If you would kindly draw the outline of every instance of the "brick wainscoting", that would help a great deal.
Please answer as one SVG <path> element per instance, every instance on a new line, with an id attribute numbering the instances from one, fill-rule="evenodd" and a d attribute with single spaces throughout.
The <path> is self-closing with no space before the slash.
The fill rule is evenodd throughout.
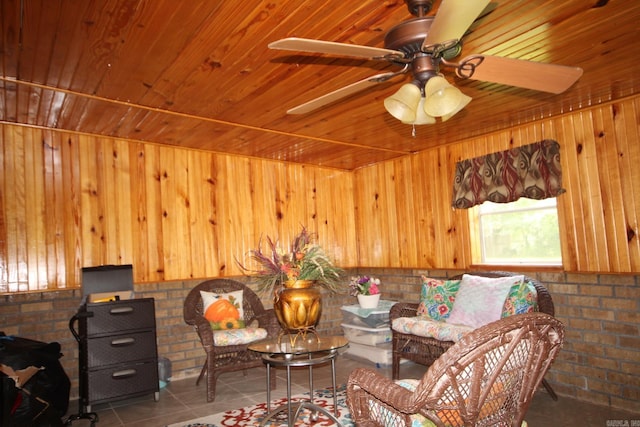
<path id="1" fill-rule="evenodd" d="M 557 316 L 567 327 L 565 347 L 546 378 L 559 394 L 640 413 L 640 276 L 557 273 L 532 273 L 528 274 L 544 283 L 552 294 Z M 80 302 L 80 292 L 74 290 L 2 296 L 0 300 L 0 314 L 3 320 L 0 330 L 8 334 L 47 342 L 56 341 L 62 345 L 64 355 L 61 361 L 72 382 L 71 399 L 78 397 L 78 346 L 68 327 L 70 318 L 76 313 Z M 187 292 L 200 280 L 135 285 L 137 296 L 155 298 L 158 339 L 158 354 L 171 360 L 174 379 L 197 376 L 204 361 L 204 354 L 192 329 L 185 324 L 182 318 L 182 304 Z M 420 274 L 442 279 L 460 273 L 460 271 L 404 269 L 360 269 L 360 273 L 381 277 L 383 298 L 389 300 L 418 300 L 420 288 Z M 356 303 L 355 297 L 323 294 L 323 312 L 319 328 L 321 333 L 343 334 L 340 325 L 342 318 L 341 306 Z M 265 305 L 271 305 L 267 298 Z"/>

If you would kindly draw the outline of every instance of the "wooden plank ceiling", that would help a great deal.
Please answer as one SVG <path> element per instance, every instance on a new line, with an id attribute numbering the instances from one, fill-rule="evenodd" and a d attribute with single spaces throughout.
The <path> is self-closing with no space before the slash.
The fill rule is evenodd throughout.
<path id="1" fill-rule="evenodd" d="M 416 127 L 402 124 L 385 111 L 382 101 L 411 79 L 409 75 L 384 83 L 306 115 L 286 115 L 286 110 L 324 94 L 377 73 L 400 70 L 388 62 L 269 50 L 267 43 L 286 37 L 295 36 L 384 48 L 384 36 L 394 25 L 412 18 L 403 0 L 328 0 L 321 2 L 297 0 L 208 0 L 194 1 L 156 0 L 0 0 L 2 35 L 0 93 L 0 122 L 24 124 L 185 147 L 350 170 L 466 138 L 636 94 L 639 88 L 640 4 L 637 0 L 495 0 L 496 9 L 476 22 L 464 38 L 461 57 L 478 53 L 582 67 L 585 75 L 565 93 L 558 95 L 457 78 L 451 70 L 443 69 L 446 78 L 474 100 L 448 122 Z M 436 14 L 441 0 L 436 0 L 430 14 Z"/>

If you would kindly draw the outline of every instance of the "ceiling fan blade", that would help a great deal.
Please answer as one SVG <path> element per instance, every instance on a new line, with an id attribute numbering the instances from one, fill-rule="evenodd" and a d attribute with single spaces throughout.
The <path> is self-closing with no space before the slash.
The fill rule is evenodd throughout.
<path id="1" fill-rule="evenodd" d="M 404 57 L 403 53 L 399 51 L 388 49 L 334 42 L 310 39 L 290 37 L 270 43 L 268 47 L 272 49 L 318 53 L 372 59 L 380 59 L 390 57 Z"/>
<path id="2" fill-rule="evenodd" d="M 486 55 L 474 55 L 461 60 L 461 65 L 467 61 L 478 62 L 479 58 L 483 58 L 469 77 L 475 80 L 479 80 L 535 90 L 557 94 L 564 92 L 576 82 L 583 74 L 583 70 L 577 67 L 558 65 Z M 461 74 L 457 74 L 461 77 L 467 77 Z"/>
<path id="3" fill-rule="evenodd" d="M 479 14 L 475 20 L 479 20 L 483 18 L 491 13 L 498 7 L 498 3 L 494 2 L 489 2 L 485 7 Z"/>
<path id="4" fill-rule="evenodd" d="M 477 27 L 481 25 L 483 21 L 483 18 L 491 14 L 499 5 L 495 2 L 490 2 L 480 13 L 467 30 L 462 36 L 463 38 L 467 36 L 474 31 Z"/>
<path id="5" fill-rule="evenodd" d="M 392 72 L 388 73 L 378 74 L 351 84 L 321 96 L 298 106 L 288 110 L 286 114 L 305 114 L 320 108 L 324 106 L 354 94 L 367 88 L 389 80 L 394 77 L 403 74 L 403 72 Z"/>
<path id="6" fill-rule="evenodd" d="M 423 48 L 432 45 L 451 40 L 460 40 L 467 30 L 478 17 L 485 9 L 491 0 L 443 0 L 436 14 L 426 38 L 423 44 Z"/>

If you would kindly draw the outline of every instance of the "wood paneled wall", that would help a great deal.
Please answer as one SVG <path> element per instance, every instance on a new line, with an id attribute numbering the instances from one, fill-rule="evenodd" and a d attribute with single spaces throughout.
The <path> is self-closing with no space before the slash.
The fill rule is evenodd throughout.
<path id="1" fill-rule="evenodd" d="M 565 193 L 558 198 L 562 253 L 564 270 L 574 272 L 640 272 L 640 196 L 636 187 L 640 184 L 640 96 L 580 111 L 468 140 L 359 170 L 355 172 L 355 203 L 358 227 L 359 267 L 467 268 L 471 262 L 467 211 L 451 209 L 451 192 L 454 168 L 457 161 L 546 139 L 555 139 L 560 143 Z"/>
<path id="2" fill-rule="evenodd" d="M 136 283 L 236 275 L 241 273 L 235 261 L 256 245 L 261 236 L 270 235 L 287 243 L 303 224 L 318 234 L 320 242 L 343 267 L 444 268 L 466 269 L 470 264 L 467 211 L 450 208 L 452 177 L 455 161 L 549 138 L 560 142 L 564 186 L 568 191 L 558 198 L 564 269 L 577 272 L 640 272 L 640 244 L 639 240 L 640 198 L 634 188 L 640 183 L 640 96 L 518 127 L 360 169 L 354 173 L 133 142 L 128 141 L 10 125 L 1 125 L 0 176 L 0 292 L 30 291 L 78 286 L 81 266 L 133 263 Z"/>
<path id="3" fill-rule="evenodd" d="M 470 263 L 465 239 L 466 211 L 452 211 L 448 202 L 451 196 L 451 173 L 447 170 L 453 163 L 449 150 L 432 150 L 424 153 L 361 169 L 355 172 L 355 203 L 358 228 L 359 266 L 369 267 L 434 268 L 438 266 L 445 268 L 462 268 Z"/>
<path id="4" fill-rule="evenodd" d="M 71 287 L 79 285 L 81 267 L 105 264 L 134 264 L 135 282 L 144 282 L 237 275 L 242 273 L 236 264 L 264 235 L 279 238 L 286 246 L 303 225 L 316 234 L 327 252 L 345 266 L 357 264 L 353 201 L 353 175 L 347 172 L 138 143 L 110 138 L 97 137 L 8 125 L 3 125 L 0 182 L 0 292 L 30 291 Z"/>

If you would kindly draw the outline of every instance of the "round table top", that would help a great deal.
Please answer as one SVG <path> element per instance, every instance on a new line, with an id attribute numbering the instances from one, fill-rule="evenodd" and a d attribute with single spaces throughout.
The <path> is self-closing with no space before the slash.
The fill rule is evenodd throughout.
<path id="1" fill-rule="evenodd" d="M 249 350 L 265 354 L 297 355 L 336 350 L 344 347 L 348 345 L 348 340 L 343 336 L 319 336 L 315 334 L 307 334 L 305 337 L 299 336 L 294 340 L 290 340 L 288 335 L 277 338 L 271 338 L 255 342 L 248 345 Z"/>

